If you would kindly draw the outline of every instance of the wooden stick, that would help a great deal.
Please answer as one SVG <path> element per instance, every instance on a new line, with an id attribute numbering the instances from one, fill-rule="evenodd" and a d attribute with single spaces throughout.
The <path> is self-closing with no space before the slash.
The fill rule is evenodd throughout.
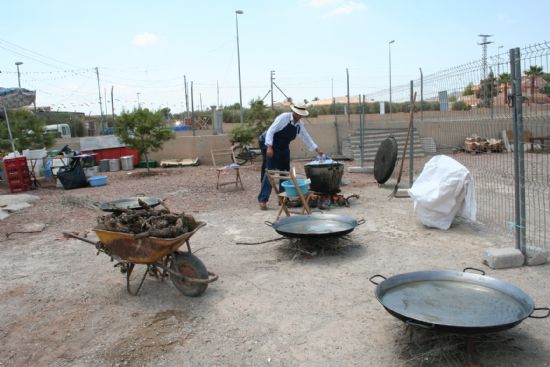
<path id="1" fill-rule="evenodd" d="M 405 142 L 398 175 L 397 182 L 392 192 L 390 193 L 389 198 L 393 198 L 397 192 L 399 183 L 400 183 L 401 178 L 403 169 L 403 165 L 406 154 L 406 152 L 411 131 L 413 123 L 414 109 L 416 97 L 416 90 L 413 95 L 413 97 L 410 109 L 410 118 L 409 125 Z"/>

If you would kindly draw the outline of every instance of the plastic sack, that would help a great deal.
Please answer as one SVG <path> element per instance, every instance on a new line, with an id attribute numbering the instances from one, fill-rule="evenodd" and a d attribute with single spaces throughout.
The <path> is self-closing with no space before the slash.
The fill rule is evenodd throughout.
<path id="1" fill-rule="evenodd" d="M 52 160 L 47 160 L 45 165 L 44 168 L 44 177 L 49 178 L 53 177 L 52 176 Z"/>
<path id="2" fill-rule="evenodd" d="M 421 222 L 427 226 L 445 230 L 449 229 L 455 217 L 459 216 L 473 222 L 476 222 L 476 209 L 474 180 L 468 169 L 455 160 L 445 155 L 440 155 L 434 157 L 427 162 L 419 177 L 408 191 L 409 195 L 413 200 L 415 213 Z"/>
<path id="3" fill-rule="evenodd" d="M 88 186 L 88 182 L 83 169 L 80 163 L 80 159 L 73 159 L 69 166 L 60 167 L 57 173 L 57 177 L 61 183 L 64 189 L 74 189 Z"/>

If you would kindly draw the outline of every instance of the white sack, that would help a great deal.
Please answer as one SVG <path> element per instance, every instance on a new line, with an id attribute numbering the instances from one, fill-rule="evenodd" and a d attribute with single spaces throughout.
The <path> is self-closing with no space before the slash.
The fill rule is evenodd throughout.
<path id="1" fill-rule="evenodd" d="M 475 223 L 476 217 L 476 209 L 474 180 L 469 171 L 461 164 L 455 160 L 445 155 L 438 155 L 429 160 L 418 178 L 408 191 L 410 196 L 413 200 L 415 213 L 421 222 L 427 226 L 445 230 L 449 228 L 455 216 L 460 216 Z"/>

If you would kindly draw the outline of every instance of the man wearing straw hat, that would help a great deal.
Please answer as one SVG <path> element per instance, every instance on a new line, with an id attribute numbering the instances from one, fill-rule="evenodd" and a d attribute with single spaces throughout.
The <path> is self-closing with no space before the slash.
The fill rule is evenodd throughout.
<path id="1" fill-rule="evenodd" d="M 285 112 L 276 117 L 274 121 L 268 129 L 260 138 L 260 146 L 265 149 L 265 154 L 264 158 L 265 166 L 262 166 L 262 171 L 266 169 L 275 170 L 290 171 L 290 152 L 289 145 L 298 135 L 311 151 L 315 150 L 319 156 L 324 155 L 308 133 L 300 118 L 310 115 L 304 106 L 298 106 L 291 103 L 291 112 Z M 258 196 L 258 200 L 261 210 L 266 210 L 268 201 L 272 190 L 268 177 L 262 172 L 262 180 L 260 191 Z"/>

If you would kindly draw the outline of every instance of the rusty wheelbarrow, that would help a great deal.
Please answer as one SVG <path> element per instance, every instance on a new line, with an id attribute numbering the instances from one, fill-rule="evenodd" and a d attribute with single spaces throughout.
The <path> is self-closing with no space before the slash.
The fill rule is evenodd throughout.
<path id="1" fill-rule="evenodd" d="M 197 220 L 197 226 L 194 230 L 173 238 L 161 238 L 149 236 L 145 234 L 136 234 L 108 231 L 98 226 L 93 229 L 100 241 L 96 242 L 69 232 L 63 232 L 65 237 L 75 238 L 94 245 L 98 251 L 106 254 L 116 261 L 115 267 L 120 267 L 121 272 L 126 274 L 128 292 L 133 295 L 137 295 L 142 286 L 147 274 L 160 278 L 161 281 L 168 277 L 179 291 L 187 296 L 196 297 L 201 295 L 206 289 L 208 284 L 217 280 L 219 276 L 208 271 L 200 259 L 192 254 L 189 239 L 201 228 L 207 224 Z M 130 283 L 132 272 L 136 264 L 142 264 L 148 266 L 136 290 L 132 291 Z M 184 242 L 187 246 L 187 251 L 178 251 Z"/>

